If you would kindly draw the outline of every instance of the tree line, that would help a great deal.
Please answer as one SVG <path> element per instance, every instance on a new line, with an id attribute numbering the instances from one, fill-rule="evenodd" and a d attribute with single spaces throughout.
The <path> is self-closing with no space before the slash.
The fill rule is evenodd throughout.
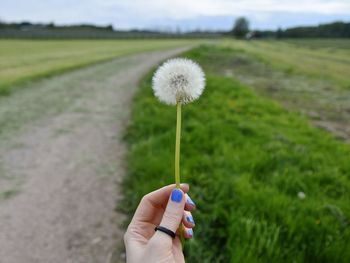
<path id="1" fill-rule="evenodd" d="M 228 34 L 230 34 L 238 38 L 350 38 L 350 23 L 340 22 L 342 21 L 325 24 L 321 24 L 316 26 L 303 26 L 290 28 L 283 30 L 280 27 L 277 31 L 267 30 L 255 30 L 251 31 L 249 28 L 249 20 L 243 17 L 236 18 L 236 20 L 232 29 Z"/>
<path id="2" fill-rule="evenodd" d="M 19 23 L 5 23 L 0 20 L 0 38 L 17 38 L 40 39 L 117 39 L 140 38 L 217 38 L 221 37 L 223 32 L 214 31 L 198 30 L 187 32 L 175 32 L 160 30 L 140 30 L 136 29 L 126 30 L 115 30 L 112 25 L 104 26 L 99 26 L 87 24 L 75 25 L 67 25 L 63 26 L 52 24 L 23 22 Z"/>
<path id="3" fill-rule="evenodd" d="M 312 27 L 311 26 L 288 28 L 290 29 L 282 30 L 280 29 L 275 32 L 275 36 L 278 38 L 350 38 L 350 23 L 338 22 L 333 22 L 335 23 L 323 24 Z"/>
<path id="4" fill-rule="evenodd" d="M 189 32 L 171 32 L 152 30 L 115 30 L 112 25 L 102 26 L 88 25 L 84 24 L 80 25 L 76 25 L 58 26 L 52 23 L 46 24 L 36 24 L 28 22 L 16 23 L 8 23 L 0 21 L 0 38 L 29 38 L 48 39 L 52 38 L 57 39 L 62 38 L 101 39 L 105 38 L 109 39 L 118 38 L 217 38 L 225 36 L 232 36 L 238 38 L 245 38 L 249 39 L 254 38 L 350 38 L 350 23 L 342 22 L 337 22 L 326 24 L 321 24 L 317 26 L 303 26 L 284 29 L 272 30 L 250 30 L 249 21 L 246 17 L 238 17 L 235 21 L 233 28 L 229 31 L 217 31 L 197 30 Z"/>

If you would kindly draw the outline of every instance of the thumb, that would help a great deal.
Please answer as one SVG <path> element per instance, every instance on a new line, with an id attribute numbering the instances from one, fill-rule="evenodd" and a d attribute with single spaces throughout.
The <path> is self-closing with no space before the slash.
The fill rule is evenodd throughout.
<path id="1" fill-rule="evenodd" d="M 171 194 L 169 199 L 162 219 L 160 225 L 174 232 L 177 230 L 182 220 L 184 211 L 185 203 L 185 197 L 184 193 L 181 189 L 177 189 L 177 188 L 172 190 Z M 161 257 L 165 255 L 164 254 L 169 256 L 169 251 L 172 252 L 173 241 L 171 237 L 164 233 L 160 231 L 156 231 L 156 232 L 153 236 L 148 244 L 152 249 L 151 249 L 153 256 L 157 256 Z M 154 262 L 160 262 L 155 260 Z M 168 262 L 167 260 L 163 262 Z"/>
<path id="2" fill-rule="evenodd" d="M 160 225 L 169 229 L 175 232 L 178 228 L 182 220 L 184 211 L 185 201 L 185 197 L 184 192 L 180 189 L 175 188 L 171 193 L 170 197 L 161 222 Z"/>

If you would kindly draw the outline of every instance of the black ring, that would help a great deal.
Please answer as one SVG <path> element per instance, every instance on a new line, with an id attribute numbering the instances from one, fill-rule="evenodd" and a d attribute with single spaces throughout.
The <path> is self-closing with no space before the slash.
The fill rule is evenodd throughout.
<path id="1" fill-rule="evenodd" d="M 156 228 L 155 226 L 155 231 L 159 230 L 160 231 L 170 236 L 174 239 L 176 236 L 176 234 L 172 231 L 167 228 L 161 226 L 157 226 Z"/>

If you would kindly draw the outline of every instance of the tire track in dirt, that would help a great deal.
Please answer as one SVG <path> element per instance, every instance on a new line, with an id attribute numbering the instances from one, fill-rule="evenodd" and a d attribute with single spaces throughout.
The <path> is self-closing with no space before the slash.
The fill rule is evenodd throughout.
<path id="1" fill-rule="evenodd" d="M 80 262 L 89 263 L 110 262 L 113 254 L 120 243 L 123 231 L 117 227 L 124 217 L 113 210 L 120 196 L 118 184 L 125 172 L 124 157 L 126 148 L 121 139 L 129 117 L 131 100 L 140 77 L 158 62 L 184 51 L 189 48 L 176 49 L 139 54 L 118 59 L 34 83 L 8 97 L 0 98 L 0 252 L 0 263 L 44 263 Z"/>

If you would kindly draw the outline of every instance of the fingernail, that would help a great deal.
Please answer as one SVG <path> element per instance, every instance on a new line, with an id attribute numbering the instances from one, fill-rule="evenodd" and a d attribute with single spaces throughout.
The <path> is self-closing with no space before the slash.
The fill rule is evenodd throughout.
<path id="1" fill-rule="evenodd" d="M 193 237 L 193 230 L 191 229 L 187 229 L 187 233 L 189 237 Z"/>
<path id="2" fill-rule="evenodd" d="M 187 221 L 191 223 L 191 224 L 195 224 L 195 222 L 192 216 L 190 215 L 186 217 Z"/>
<path id="3" fill-rule="evenodd" d="M 191 205 L 194 206 L 196 206 L 192 199 L 191 199 L 189 195 L 187 195 L 187 199 L 186 202 Z"/>
<path id="4" fill-rule="evenodd" d="M 182 191 L 178 189 L 174 189 L 171 194 L 171 200 L 175 202 L 180 203 L 182 199 L 183 195 L 183 192 Z"/>

